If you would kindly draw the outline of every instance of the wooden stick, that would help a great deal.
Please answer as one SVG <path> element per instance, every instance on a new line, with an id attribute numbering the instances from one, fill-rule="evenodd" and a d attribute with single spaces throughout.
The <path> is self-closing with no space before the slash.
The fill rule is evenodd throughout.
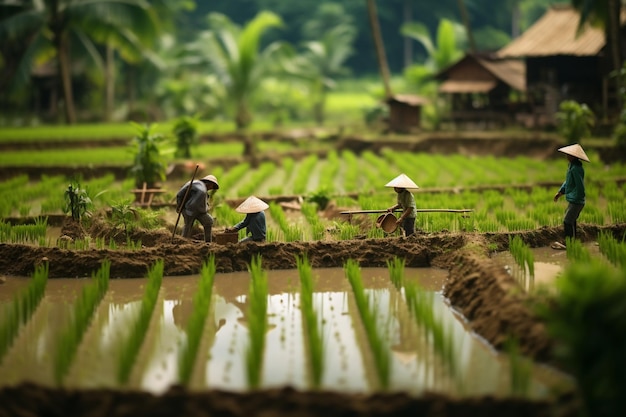
<path id="1" fill-rule="evenodd" d="M 463 213 L 472 212 L 472 209 L 416 209 L 417 212 L 444 212 L 459 213 Z M 355 211 L 343 211 L 339 214 L 365 214 L 384 213 L 388 210 L 357 210 Z M 396 212 L 401 212 L 404 210 L 393 210 Z"/>

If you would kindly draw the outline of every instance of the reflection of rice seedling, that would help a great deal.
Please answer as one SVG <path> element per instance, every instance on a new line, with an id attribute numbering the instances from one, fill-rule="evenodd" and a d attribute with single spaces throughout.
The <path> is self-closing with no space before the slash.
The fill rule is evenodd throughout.
<path id="1" fill-rule="evenodd" d="M 457 376 L 458 370 L 457 361 L 454 352 L 454 341 L 452 332 L 444 328 L 443 323 L 435 318 L 433 306 L 433 294 L 427 292 L 415 282 L 408 282 L 405 286 L 405 297 L 407 305 L 415 320 L 419 325 L 423 326 L 426 331 L 432 338 L 433 347 L 442 360 L 452 376 Z"/>
<path id="2" fill-rule="evenodd" d="M 263 362 L 265 343 L 265 334 L 267 330 L 267 303 L 268 289 L 267 274 L 262 268 L 260 254 L 253 257 L 249 266 L 249 270 L 251 277 L 249 289 L 249 306 L 246 317 L 248 322 L 249 336 L 249 344 L 246 351 L 246 364 L 248 384 L 250 388 L 258 388 L 260 385 L 263 366 Z"/>
<path id="3" fill-rule="evenodd" d="M 92 282 L 83 287 L 82 293 L 76 301 L 73 308 L 73 313 L 69 322 L 65 330 L 60 337 L 56 352 L 54 363 L 54 378 L 59 385 L 69 369 L 82 338 L 90 323 L 98 305 L 106 293 L 108 288 L 110 269 L 110 260 L 104 260 L 99 270 L 92 274 Z"/>
<path id="4" fill-rule="evenodd" d="M 186 328 L 186 339 L 180 351 L 179 360 L 179 379 L 182 384 L 188 385 L 193 370 L 204 329 L 211 302 L 214 279 L 216 270 L 215 255 L 211 254 L 207 261 L 202 265 L 200 282 L 193 299 L 193 311 Z"/>
<path id="5" fill-rule="evenodd" d="M 133 365 L 145 338 L 158 296 L 162 281 L 164 268 L 164 263 L 162 258 L 153 265 L 148 269 L 148 284 L 144 291 L 139 314 L 137 318 L 121 352 L 118 364 L 118 371 L 117 375 L 118 381 L 122 384 L 127 384 Z"/>
<path id="6" fill-rule="evenodd" d="M 359 264 L 354 259 L 348 259 L 344 267 L 347 276 L 352 288 L 356 303 L 365 331 L 374 360 L 379 384 L 384 389 L 389 388 L 391 369 L 390 349 L 387 342 L 383 336 L 385 333 L 378 328 L 376 319 L 378 315 L 376 310 L 376 306 L 367 299 L 361 276 Z"/>
<path id="7" fill-rule="evenodd" d="M 510 373 L 511 393 L 513 395 L 523 397 L 527 396 L 529 390 L 532 377 L 532 362 L 521 355 L 518 342 L 514 338 L 509 338 L 505 343 L 505 350 L 509 356 Z"/>
<path id="8" fill-rule="evenodd" d="M 44 295 L 48 277 L 48 264 L 47 262 L 36 267 L 32 279 L 27 287 L 15 297 L 2 313 L 0 325 L 0 363 L 5 354 L 11 346 L 15 337 L 17 336 L 20 326 L 26 324 L 38 306 Z"/>
<path id="9" fill-rule="evenodd" d="M 314 388 L 319 388 L 324 371 L 324 365 L 323 361 L 324 355 L 323 339 L 320 328 L 321 326 L 318 316 L 313 305 L 313 284 L 312 269 L 306 254 L 301 257 L 297 256 L 296 260 L 299 273 L 301 286 L 300 301 L 304 326 L 306 330 L 305 338 L 307 338 L 306 343 L 310 360 L 311 383 Z"/>

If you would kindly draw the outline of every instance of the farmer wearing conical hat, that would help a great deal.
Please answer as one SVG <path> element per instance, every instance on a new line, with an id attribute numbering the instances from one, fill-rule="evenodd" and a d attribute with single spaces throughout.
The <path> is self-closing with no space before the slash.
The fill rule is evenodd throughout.
<path id="1" fill-rule="evenodd" d="M 410 236 L 415 232 L 416 208 L 415 200 L 410 190 L 416 190 L 419 188 L 409 177 L 404 174 L 400 174 L 400 175 L 385 185 L 387 187 L 392 187 L 397 194 L 397 203 L 393 206 L 387 209 L 388 212 L 392 212 L 399 208 L 403 209 L 402 213 L 396 222 L 399 226 L 400 224 L 404 230 L 406 236 Z"/>
<path id="2" fill-rule="evenodd" d="M 564 230 L 564 237 L 572 239 L 576 237 L 576 222 L 585 204 L 584 168 L 581 161 L 589 162 L 589 159 L 583 149 L 579 144 L 575 144 L 557 149 L 566 155 L 569 162 L 565 180 L 556 194 L 553 199 L 556 203 L 563 194 L 568 203 L 563 220 Z M 551 248 L 558 249 L 566 249 L 564 242 L 554 242 Z"/>
<path id="3" fill-rule="evenodd" d="M 226 232 L 234 232 L 244 228 L 246 228 L 246 237 L 240 240 L 239 242 L 253 241 L 256 242 L 264 242 L 266 238 L 266 222 L 264 210 L 269 207 L 267 203 L 254 196 L 250 196 L 235 209 L 237 212 L 246 214 L 245 218 L 231 228 L 226 229 Z"/>
<path id="4" fill-rule="evenodd" d="M 213 218 L 209 213 L 209 200 L 212 194 L 211 191 L 220 189 L 215 175 L 208 175 L 199 180 L 194 180 L 187 195 L 187 190 L 190 186 L 190 181 L 184 184 L 179 190 L 176 195 L 177 205 L 184 218 L 183 237 L 190 238 L 194 222 L 197 220 L 203 225 L 204 231 L 204 237 L 206 242 L 212 242 L 212 234 Z M 184 206 L 181 209 L 183 202 Z"/>

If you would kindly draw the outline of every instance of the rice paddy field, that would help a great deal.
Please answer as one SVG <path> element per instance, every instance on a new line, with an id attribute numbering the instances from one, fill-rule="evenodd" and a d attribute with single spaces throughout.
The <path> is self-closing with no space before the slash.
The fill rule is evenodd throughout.
<path id="1" fill-rule="evenodd" d="M 186 415 L 314 414 L 359 415 L 497 415 L 526 416 L 577 415 L 582 410 L 621 410 L 619 378 L 591 375 L 571 356 L 558 354 L 563 345 L 603 366 L 620 358 L 600 346 L 586 346 L 574 335 L 592 331 L 588 314 L 603 324 L 605 345 L 620 346 L 621 318 L 597 312 L 598 306 L 623 306 L 616 297 L 624 291 L 626 164 L 617 157 L 606 161 L 604 147 L 585 147 L 592 163 L 584 164 L 587 201 L 578 223 L 578 236 L 563 252 L 549 249 L 551 241 L 562 240 L 563 201 L 552 201 L 565 176 L 567 161 L 555 141 L 484 140 L 460 138 L 431 140 L 407 137 L 373 141 L 320 139 L 313 136 L 295 140 L 259 138 L 254 159 L 240 158 L 242 143 L 230 137 L 203 141 L 188 161 L 165 156 L 169 172 L 149 205 L 137 203 L 138 190 L 128 171 L 133 155 L 121 141 L 90 147 L 68 143 L 47 147 L 6 145 L 0 157 L 0 399 L 0 415 L 44 414 L 61 409 L 63 414 L 152 415 L 183 410 Z M 266 243 L 204 243 L 198 226 L 191 240 L 182 238 L 173 199 L 180 186 L 192 176 L 197 165 L 199 176 L 215 174 L 221 188 L 210 197 L 215 237 L 244 217 L 234 207 L 253 194 L 268 203 Z M 413 193 L 419 211 L 414 236 L 385 232 L 375 224 L 378 214 L 357 212 L 383 210 L 395 204 L 395 191 L 383 185 L 403 172 L 421 187 Z M 80 184 L 90 198 L 89 214 L 75 222 L 65 209 L 68 184 Z M 599 393 L 586 384 L 600 379 L 605 384 Z"/>

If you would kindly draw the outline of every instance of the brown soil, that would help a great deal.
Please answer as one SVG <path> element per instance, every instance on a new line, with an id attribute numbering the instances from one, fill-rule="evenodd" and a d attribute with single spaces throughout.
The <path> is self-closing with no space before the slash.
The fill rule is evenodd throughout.
<path id="1" fill-rule="evenodd" d="M 260 254 L 266 269 L 296 268 L 295 256 L 307 253 L 313 267 L 341 267 L 347 259 L 355 259 L 363 266 L 382 267 L 393 256 L 403 257 L 409 267 L 436 266 L 450 270 L 444 291 L 451 304 L 467 318 L 469 326 L 497 349 L 501 349 L 507 337 L 514 336 L 519 340 L 522 352 L 537 361 L 552 364 L 552 342 L 544 326 L 528 306 L 529 296 L 519 290 L 509 274 L 489 259 L 489 250 L 506 250 L 510 234 L 445 233 L 418 233 L 410 238 L 394 237 L 340 241 L 241 243 L 223 245 L 187 240 L 163 229 L 155 231 L 135 230 L 130 237 L 135 241 L 141 240 L 143 247 L 139 250 L 72 250 L 0 243 L 0 271 L 6 275 L 30 275 L 38 263 L 48 261 L 50 277 L 86 277 L 99 267 L 103 259 L 111 260 L 111 276 L 121 278 L 144 277 L 148 267 L 158 259 L 164 259 L 166 276 L 196 274 L 209 255 L 215 254 L 218 272 L 245 271 L 253 256 Z M 216 392 L 189 392 L 178 386 L 162 395 L 154 396 L 148 393 L 106 390 L 71 391 L 25 384 L 20 387 L 0 389 L 0 417 L 17 415 L 130 416 L 186 415 L 191 416 L 230 416 L 265 415 L 269 416 L 334 415 L 375 416 L 379 415 L 476 416 L 529 416 L 576 415 L 576 396 L 563 397 L 554 402 L 491 398 L 455 399 L 436 394 L 429 394 L 416 398 L 402 394 L 381 393 L 367 396 L 329 392 L 299 392 L 289 388 L 242 393 Z M 68 219 L 63 226 L 63 239 L 90 236 L 116 239 L 122 244 L 127 237 L 118 229 L 112 229 L 107 222 L 94 221 L 88 230 Z M 558 227 L 518 233 L 530 246 L 546 246 L 562 234 Z M 604 228 L 581 224 L 580 235 L 582 240 L 593 240 L 602 229 L 621 237 L 626 229 L 626 224 Z"/>

